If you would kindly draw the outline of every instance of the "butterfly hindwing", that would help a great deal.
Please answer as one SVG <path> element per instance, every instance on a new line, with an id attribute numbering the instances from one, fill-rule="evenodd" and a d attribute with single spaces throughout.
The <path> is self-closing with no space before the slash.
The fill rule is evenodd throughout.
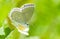
<path id="1" fill-rule="evenodd" d="M 15 11 L 13 12 L 12 12 L 11 16 L 12 20 L 13 20 L 19 23 L 24 22 L 24 18 L 21 12 Z"/>

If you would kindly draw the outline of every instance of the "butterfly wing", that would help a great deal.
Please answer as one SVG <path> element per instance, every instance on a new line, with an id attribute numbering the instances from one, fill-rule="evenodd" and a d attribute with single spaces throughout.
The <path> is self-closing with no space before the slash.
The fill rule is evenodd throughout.
<path id="1" fill-rule="evenodd" d="M 22 14 L 24 17 L 25 22 L 28 23 L 32 16 L 34 11 L 34 5 L 32 4 L 26 4 L 28 5 L 23 5 L 25 6 L 21 8 L 23 8 L 22 13 Z"/>
<path id="2" fill-rule="evenodd" d="M 13 20 L 19 23 L 24 23 L 24 18 L 21 12 L 15 11 L 13 12 L 12 12 L 11 16 L 12 20 Z"/>
<path id="3" fill-rule="evenodd" d="M 32 4 L 25 4 L 27 5 L 23 5 L 22 8 L 19 8 L 23 11 L 21 12 L 17 11 L 13 11 L 11 15 L 12 20 L 13 20 L 19 23 L 25 23 L 29 22 L 29 21 L 31 18 L 33 14 L 34 10 L 34 5 Z"/>

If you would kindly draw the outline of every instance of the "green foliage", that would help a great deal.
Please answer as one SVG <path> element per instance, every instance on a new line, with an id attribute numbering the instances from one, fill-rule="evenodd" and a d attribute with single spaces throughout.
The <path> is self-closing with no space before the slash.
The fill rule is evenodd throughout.
<path id="1" fill-rule="evenodd" d="M 25 37 L 24 39 L 30 39 L 30 36 L 32 39 L 36 39 L 32 37 L 35 36 L 36 36 L 40 38 L 41 39 L 60 39 L 60 0 L 33 0 L 35 5 L 35 10 L 31 21 L 30 26 L 29 35 L 30 33 L 29 37 Z M 26 3 L 28 3 L 32 0 L 0 0 L 0 26 L 2 26 L 4 22 L 5 19 L 7 18 L 8 14 L 12 8 L 16 7 L 20 7 L 22 5 Z M 4 32 L 2 32 L 6 34 L 4 35 L 0 35 L 0 39 L 19 39 L 21 35 L 20 34 L 17 29 L 11 30 L 10 29 L 8 26 L 9 26 L 9 24 L 5 24 L 7 25 L 4 25 Z M 1 32 L 0 31 L 0 33 L 1 33 Z M 24 37 L 24 36 L 23 35 L 23 37 Z"/>
<path id="2" fill-rule="evenodd" d="M 8 14 L 13 7 L 16 7 L 16 5 L 19 0 L 0 0 L 0 25 L 1 27 L 4 20 L 8 15 Z"/>
<path id="3" fill-rule="evenodd" d="M 35 13 L 33 19 L 33 23 L 31 23 L 30 30 L 30 35 L 33 36 L 38 36 L 42 39 L 60 39 L 60 0 L 35 0 L 36 7 L 35 8 Z"/>
<path id="4" fill-rule="evenodd" d="M 16 29 L 12 31 L 5 39 L 19 39 L 20 34 L 17 29 Z"/>

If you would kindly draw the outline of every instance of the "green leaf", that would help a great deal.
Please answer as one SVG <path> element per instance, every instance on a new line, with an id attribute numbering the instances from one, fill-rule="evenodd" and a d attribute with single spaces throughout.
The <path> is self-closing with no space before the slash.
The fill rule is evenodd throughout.
<path id="1" fill-rule="evenodd" d="M 16 29 L 12 31 L 5 39 L 19 39 L 20 34 L 17 29 Z"/>

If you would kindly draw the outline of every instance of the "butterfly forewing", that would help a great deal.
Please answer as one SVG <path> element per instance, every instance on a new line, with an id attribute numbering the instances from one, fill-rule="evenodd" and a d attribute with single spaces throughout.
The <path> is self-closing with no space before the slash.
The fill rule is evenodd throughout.
<path id="1" fill-rule="evenodd" d="M 22 13 L 24 17 L 24 19 L 26 23 L 30 21 L 28 20 L 30 20 L 32 16 L 34 11 L 34 7 L 28 7 L 24 9 Z"/>

